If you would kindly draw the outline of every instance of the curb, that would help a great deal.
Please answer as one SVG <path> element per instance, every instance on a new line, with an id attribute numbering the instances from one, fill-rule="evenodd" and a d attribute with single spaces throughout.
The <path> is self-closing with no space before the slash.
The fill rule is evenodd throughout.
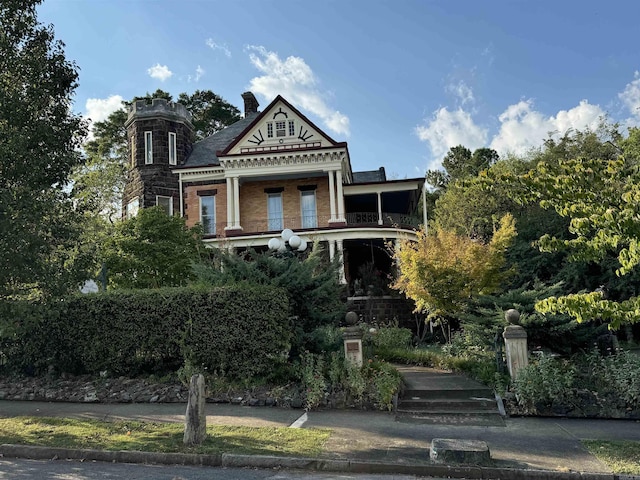
<path id="1" fill-rule="evenodd" d="M 0 457 L 45 460 L 70 459 L 84 461 L 97 461 L 113 463 L 126 463 L 246 468 L 285 469 L 372 474 L 391 474 L 457 478 L 484 480 L 494 479 L 507 480 L 639 480 L 640 477 L 605 473 L 575 472 L 563 472 L 547 470 L 532 470 L 486 467 L 421 464 L 389 463 L 296 457 L 283 457 L 263 455 L 246 455 L 226 453 L 218 454 L 199 454 L 163 453 L 132 451 L 110 451 L 87 449 L 74 449 L 6 444 L 1 444 L 0 449 Z"/>

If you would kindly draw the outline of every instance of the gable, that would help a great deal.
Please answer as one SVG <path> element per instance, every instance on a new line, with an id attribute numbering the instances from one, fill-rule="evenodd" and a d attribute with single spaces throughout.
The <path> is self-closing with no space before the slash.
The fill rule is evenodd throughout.
<path id="1" fill-rule="evenodd" d="M 222 154 L 231 155 L 293 150 L 329 147 L 335 146 L 338 144 L 310 121 L 294 107 L 281 97 L 279 95 L 256 119 Z"/>

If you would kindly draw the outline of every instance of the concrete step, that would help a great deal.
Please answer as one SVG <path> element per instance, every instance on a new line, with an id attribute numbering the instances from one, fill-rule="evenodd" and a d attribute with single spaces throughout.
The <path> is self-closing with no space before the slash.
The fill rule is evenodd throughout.
<path id="1" fill-rule="evenodd" d="M 403 390 L 401 398 L 406 399 L 419 398 L 423 399 L 462 400 L 474 398 L 494 398 L 494 393 L 489 389 L 485 387 L 483 388 L 453 389 L 424 389 L 406 388 Z"/>
<path id="2" fill-rule="evenodd" d="M 497 412 L 498 408 L 495 399 L 485 398 L 454 400 L 432 399 L 426 399 L 415 397 L 413 398 L 403 398 L 398 401 L 398 410 L 425 411 L 493 411 Z"/>
<path id="3" fill-rule="evenodd" d="M 397 411 L 395 419 L 399 422 L 404 423 L 459 426 L 497 426 L 504 427 L 506 425 L 501 415 L 497 412 L 490 412 L 486 411 L 480 412 L 404 412 Z"/>

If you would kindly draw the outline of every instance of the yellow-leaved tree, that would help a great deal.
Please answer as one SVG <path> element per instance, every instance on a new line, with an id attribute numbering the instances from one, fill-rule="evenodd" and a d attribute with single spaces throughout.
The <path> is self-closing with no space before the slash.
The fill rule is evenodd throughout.
<path id="1" fill-rule="evenodd" d="M 428 234 L 423 231 L 418 231 L 418 241 L 405 240 L 400 243 L 395 253 L 395 259 L 399 269 L 399 275 L 393 286 L 415 301 L 417 310 L 428 314 L 429 320 L 441 320 L 460 312 L 469 299 L 477 295 L 492 293 L 498 288 L 505 273 L 505 252 L 517 234 L 514 219 L 510 213 L 502 217 L 489 243 L 483 243 L 465 236 L 458 235 L 452 231 L 441 229 L 433 229 Z"/>

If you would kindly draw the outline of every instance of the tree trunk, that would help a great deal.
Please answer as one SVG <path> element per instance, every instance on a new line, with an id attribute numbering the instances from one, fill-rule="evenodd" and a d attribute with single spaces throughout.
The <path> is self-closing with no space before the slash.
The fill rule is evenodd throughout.
<path id="1" fill-rule="evenodd" d="M 203 375 L 198 374 L 192 376 L 190 381 L 188 403 L 185 418 L 185 429 L 183 443 L 188 446 L 198 445 L 202 443 L 206 436 L 205 394 L 205 385 Z"/>

